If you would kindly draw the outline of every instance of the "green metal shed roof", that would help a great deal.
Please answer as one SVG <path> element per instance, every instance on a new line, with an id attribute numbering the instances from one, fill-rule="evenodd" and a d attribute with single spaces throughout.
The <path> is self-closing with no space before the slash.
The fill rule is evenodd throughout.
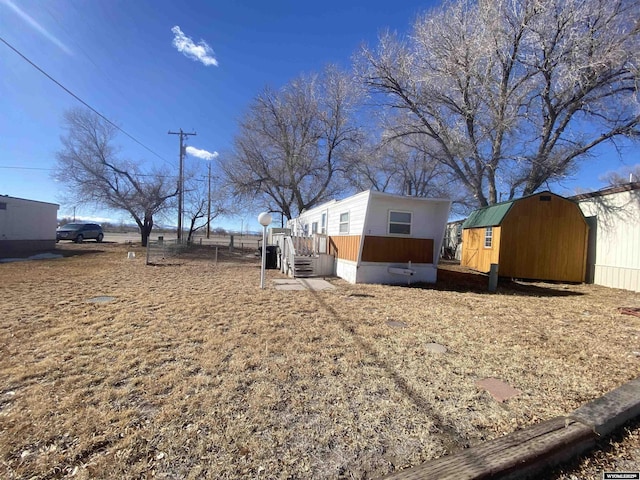
<path id="1" fill-rule="evenodd" d="M 505 202 L 482 208 L 474 211 L 470 215 L 465 221 L 462 226 L 463 229 L 486 227 L 500 225 L 505 216 L 515 201 L 516 200 Z"/>

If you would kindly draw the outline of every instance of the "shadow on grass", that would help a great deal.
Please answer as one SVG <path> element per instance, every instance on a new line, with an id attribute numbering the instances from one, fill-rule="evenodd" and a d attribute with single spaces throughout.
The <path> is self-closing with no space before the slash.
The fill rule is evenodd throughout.
<path id="1" fill-rule="evenodd" d="M 411 284 L 410 287 L 423 289 L 466 293 L 530 296 L 539 297 L 559 297 L 584 295 L 582 293 L 567 289 L 567 284 L 547 284 L 543 286 L 523 281 L 515 281 L 503 277 L 499 277 L 497 292 L 493 293 L 488 291 L 489 276 L 476 272 L 464 271 L 445 265 L 438 267 L 437 284 L 419 283 Z"/>
<path id="2" fill-rule="evenodd" d="M 383 355 L 377 350 L 372 342 L 355 331 L 354 327 L 331 306 L 323 298 L 317 291 L 309 290 L 312 295 L 319 305 L 331 315 L 336 321 L 353 339 L 358 346 L 386 375 L 395 385 L 396 389 L 420 409 L 432 418 L 439 431 L 433 433 L 440 441 L 447 454 L 460 449 L 468 448 L 469 444 L 464 438 L 460 436 L 452 422 L 438 413 L 424 396 L 420 394 L 394 366 L 384 359 Z"/>
<path id="3" fill-rule="evenodd" d="M 96 249 L 64 249 L 57 248 L 49 253 L 51 253 L 65 257 L 83 256 L 83 255 L 104 253 L 106 250 Z"/>

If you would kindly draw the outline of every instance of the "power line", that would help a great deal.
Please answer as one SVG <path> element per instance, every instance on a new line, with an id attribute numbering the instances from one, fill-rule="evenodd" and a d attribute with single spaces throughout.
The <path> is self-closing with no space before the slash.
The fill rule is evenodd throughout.
<path id="1" fill-rule="evenodd" d="M 66 92 L 89 109 L 125 135 L 138 144 L 157 157 L 170 165 L 171 165 L 168 161 L 127 132 L 91 106 L 55 79 L 32 61 L 5 40 L 4 38 L 0 37 L 0 41 L 6 45 L 12 50 L 40 72 Z"/>
<path id="2" fill-rule="evenodd" d="M 10 166 L 0 166 L 0 169 L 7 169 L 28 170 L 36 170 L 47 171 L 51 171 L 54 169 L 48 168 L 34 167 L 30 167 Z"/>
<path id="3" fill-rule="evenodd" d="M 51 171 L 55 171 L 55 168 L 33 167 L 14 166 L 8 165 L 0 165 L 0 169 L 28 170 Z M 173 179 L 177 177 L 174 175 L 147 174 L 140 173 L 136 173 L 132 176 L 138 177 L 142 177 L 165 178 L 169 178 Z"/>

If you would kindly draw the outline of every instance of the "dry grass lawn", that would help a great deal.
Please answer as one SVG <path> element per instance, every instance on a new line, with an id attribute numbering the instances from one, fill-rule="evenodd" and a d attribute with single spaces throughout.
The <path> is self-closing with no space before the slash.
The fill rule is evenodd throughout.
<path id="1" fill-rule="evenodd" d="M 275 291 L 269 279 L 282 277 L 277 271 L 267 271 L 267 289 L 259 290 L 259 260 L 221 254 L 218 264 L 201 255 L 146 267 L 142 248 L 136 246 L 137 258 L 127 260 L 128 247 L 119 244 L 60 244 L 59 248 L 68 254 L 64 259 L 0 264 L 0 477 L 5 479 L 106 478 L 374 478 L 513 431 L 554 416 L 563 415 L 640 374 L 640 318 L 619 313 L 618 307 L 640 306 L 640 294 L 590 285 L 503 284 L 496 295 L 484 293 L 485 278 L 456 271 L 442 271 L 438 285 L 415 288 L 351 284 L 331 278 L 335 291 Z M 496 377 L 523 391 L 521 395 L 501 404 L 476 386 L 477 379 Z M 446 346 L 444 355 L 427 350 L 431 341 Z M 90 298 L 112 296 L 112 302 L 90 303 Z"/>

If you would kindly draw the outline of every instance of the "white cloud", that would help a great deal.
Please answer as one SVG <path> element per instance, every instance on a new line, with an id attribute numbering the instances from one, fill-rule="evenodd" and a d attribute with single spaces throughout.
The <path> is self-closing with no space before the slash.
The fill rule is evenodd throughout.
<path id="1" fill-rule="evenodd" d="M 176 49 L 192 60 L 201 62 L 206 66 L 218 66 L 218 62 L 211 47 L 202 39 L 197 45 L 191 38 L 186 36 L 181 30 L 179 26 L 174 26 L 171 30 L 174 34 L 173 44 Z"/>
<path id="2" fill-rule="evenodd" d="M 73 52 L 63 43 L 50 33 L 34 19 L 16 5 L 10 0 L 0 0 L 0 4 L 4 4 L 9 8 L 30 26 L 41 34 L 57 46 L 68 55 L 73 55 Z"/>
<path id="3" fill-rule="evenodd" d="M 191 146 L 187 146 L 186 149 L 187 154 L 199 158 L 206 160 L 212 160 L 218 157 L 219 153 L 215 151 L 212 153 L 205 150 L 195 148 Z"/>

